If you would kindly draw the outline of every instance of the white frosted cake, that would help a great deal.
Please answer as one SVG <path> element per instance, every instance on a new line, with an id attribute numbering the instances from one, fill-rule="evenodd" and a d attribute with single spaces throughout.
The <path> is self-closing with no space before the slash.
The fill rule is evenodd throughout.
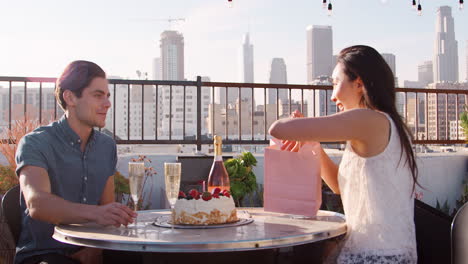
<path id="1" fill-rule="evenodd" d="M 237 213 L 233 199 L 228 191 L 222 191 L 217 187 L 212 194 L 208 192 L 200 193 L 195 190 L 191 190 L 187 196 L 182 192 L 179 193 L 179 198 L 176 202 L 172 213 L 175 224 L 202 225 L 223 224 L 238 221 Z"/>

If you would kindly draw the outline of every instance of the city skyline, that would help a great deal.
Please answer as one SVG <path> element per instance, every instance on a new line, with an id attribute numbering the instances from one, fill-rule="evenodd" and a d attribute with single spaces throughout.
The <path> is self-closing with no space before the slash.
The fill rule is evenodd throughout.
<path id="1" fill-rule="evenodd" d="M 381 53 L 390 53 L 396 56 L 396 74 L 401 85 L 404 80 L 417 81 L 419 64 L 432 59 L 434 50 L 436 11 L 440 5 L 451 5 L 455 28 L 455 37 L 458 42 L 459 80 L 466 79 L 466 49 L 462 43 L 467 43 L 468 33 L 461 26 L 468 23 L 467 10 L 458 10 L 458 4 L 440 0 L 423 3 L 423 15 L 419 17 L 409 4 L 396 1 L 362 1 L 350 0 L 343 3 L 334 3 L 333 15 L 328 18 L 326 10 L 321 9 L 321 3 L 299 0 L 293 5 L 276 0 L 260 0 L 256 1 L 234 0 L 234 8 L 227 8 L 227 1 L 206 0 L 202 2 L 193 0 L 164 2 L 160 1 L 139 1 L 135 3 L 103 1 L 92 5 L 92 9 L 88 8 L 90 2 L 85 1 L 73 6 L 50 0 L 40 2 L 20 3 L 13 2 L 3 6 L 4 14 L 0 19 L 7 26 L 0 30 L 5 39 L 0 45 L 0 76 L 29 76 L 52 77 L 58 76 L 65 65 L 73 59 L 88 59 L 96 62 L 104 68 L 109 75 L 137 79 L 136 71 L 145 72 L 151 77 L 153 58 L 159 57 L 159 34 L 170 27 L 166 21 L 154 21 L 161 18 L 176 17 L 185 18 L 185 22 L 172 22 L 172 29 L 180 31 L 184 37 L 185 47 L 185 78 L 192 80 L 198 75 L 210 77 L 212 81 L 237 82 L 239 74 L 238 59 L 238 47 L 244 33 L 250 32 L 251 41 L 255 46 L 255 82 L 268 83 L 270 63 L 273 57 L 283 57 L 288 64 L 288 83 L 306 84 L 306 41 L 305 30 L 310 25 L 328 25 L 333 27 L 333 55 L 344 47 L 354 44 L 365 44 L 373 46 Z M 46 11 L 50 16 L 40 15 Z M 87 18 L 82 20 L 79 14 Z"/>

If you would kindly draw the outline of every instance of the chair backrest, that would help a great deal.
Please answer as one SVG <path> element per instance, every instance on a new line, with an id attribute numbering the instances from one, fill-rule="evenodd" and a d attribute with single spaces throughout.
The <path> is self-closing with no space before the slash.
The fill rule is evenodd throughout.
<path id="1" fill-rule="evenodd" d="M 14 239 L 15 245 L 17 244 L 21 230 L 21 221 L 20 198 L 20 187 L 21 186 L 17 185 L 8 190 L 4 196 L 1 203 L 1 207 L 2 211 L 12 235 Z"/>
<path id="2" fill-rule="evenodd" d="M 464 264 L 468 263 L 468 202 L 460 208 L 454 218 L 452 223 L 451 236 L 451 244 L 452 264 L 459 264 L 463 263 Z"/>
<path id="3" fill-rule="evenodd" d="M 450 235 L 451 225 L 453 219 L 448 215 L 419 200 L 415 199 L 415 208 L 414 217 L 416 233 L 418 263 L 430 264 L 451 263 Z"/>

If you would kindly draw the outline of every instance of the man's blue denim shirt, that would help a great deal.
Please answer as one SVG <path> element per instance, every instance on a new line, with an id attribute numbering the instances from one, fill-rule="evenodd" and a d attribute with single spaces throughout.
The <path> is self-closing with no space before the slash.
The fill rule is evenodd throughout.
<path id="1" fill-rule="evenodd" d="M 64 114 L 61 119 L 50 124 L 36 129 L 22 138 L 19 143 L 16 155 L 16 172 L 18 176 L 22 168 L 26 166 L 35 166 L 43 168 L 48 172 L 52 194 L 56 195 L 71 202 L 95 205 L 99 204 L 107 179 L 116 172 L 117 154 L 115 141 L 110 137 L 96 130 L 92 132 L 84 152 L 80 150 L 81 139 L 70 127 Z M 23 196 L 21 196 L 22 228 L 16 250 L 15 263 L 19 263 L 29 256 L 48 253 L 57 253 L 69 255 L 78 249 L 78 247 L 56 241 L 52 237 L 55 225 L 30 218 Z"/>

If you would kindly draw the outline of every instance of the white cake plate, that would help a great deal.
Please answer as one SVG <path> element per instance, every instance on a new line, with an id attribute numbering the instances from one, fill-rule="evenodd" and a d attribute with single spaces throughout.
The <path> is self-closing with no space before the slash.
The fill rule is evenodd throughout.
<path id="1" fill-rule="evenodd" d="M 153 223 L 153 225 L 160 227 L 168 228 L 172 228 L 173 227 L 177 229 L 209 229 L 218 228 L 233 227 L 245 225 L 252 223 L 255 220 L 252 218 L 248 218 L 238 217 L 239 219 L 238 221 L 229 223 L 222 224 L 204 225 L 185 225 L 177 224 L 173 225 L 171 222 L 171 215 L 164 215 L 157 217 Z"/>

